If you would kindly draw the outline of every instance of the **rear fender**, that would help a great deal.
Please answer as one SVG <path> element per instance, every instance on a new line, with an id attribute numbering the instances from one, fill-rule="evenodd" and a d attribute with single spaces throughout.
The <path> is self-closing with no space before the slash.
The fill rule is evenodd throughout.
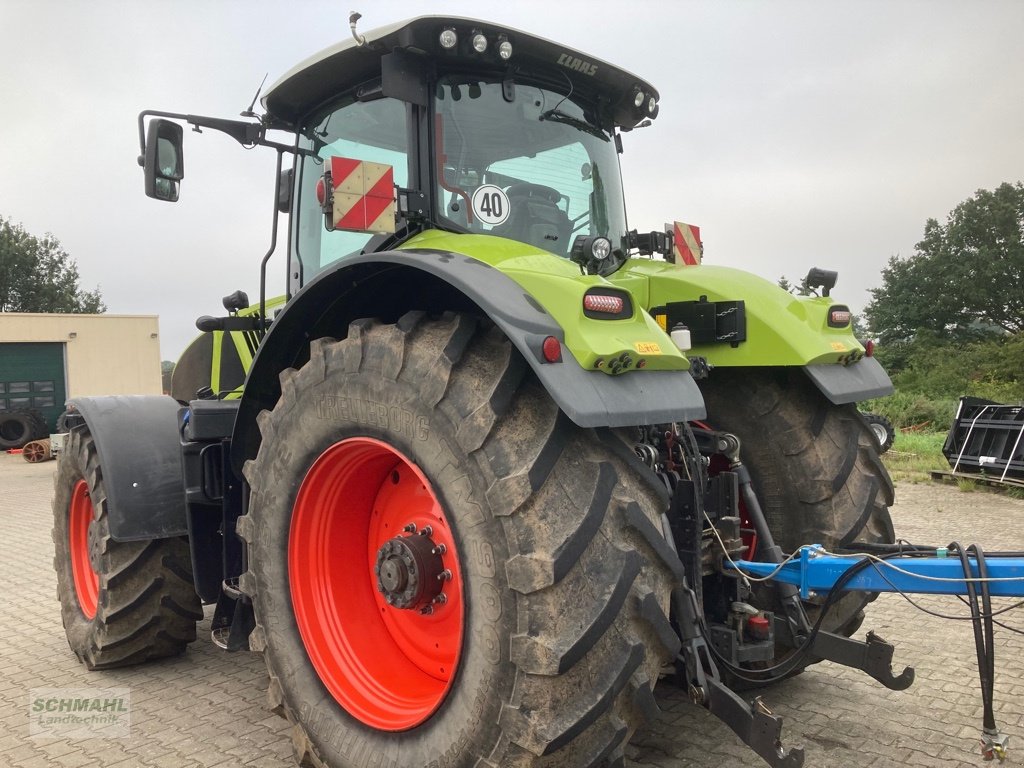
<path id="1" fill-rule="evenodd" d="M 716 367 L 798 366 L 848 362 L 864 355 L 864 348 L 855 337 L 849 324 L 842 328 L 831 328 L 827 321 L 829 309 L 836 303 L 831 297 L 796 297 L 765 279 L 744 271 L 720 266 L 704 265 L 681 268 L 662 262 L 632 258 L 624 269 L 609 279 L 631 289 L 636 282 L 646 283 L 646 291 L 633 290 L 634 295 L 647 295 L 646 307 L 652 312 L 673 302 L 700 301 L 716 302 L 743 301 L 746 315 L 746 339 L 738 343 L 695 344 L 689 354 L 701 356 Z"/>
<path id="2" fill-rule="evenodd" d="M 255 419 L 261 410 L 273 408 L 280 395 L 279 374 L 287 368 L 301 366 L 308 358 L 309 341 L 322 337 L 344 338 L 350 322 L 361 317 L 374 317 L 393 323 L 410 309 L 438 313 L 451 310 L 486 315 L 501 329 L 528 362 L 556 404 L 581 427 L 616 426 L 663 423 L 704 417 L 703 398 L 689 373 L 682 370 L 637 371 L 617 376 L 582 369 L 571 354 L 563 354 L 562 363 L 546 364 L 541 355 L 542 340 L 550 335 L 565 343 L 564 330 L 545 308 L 504 272 L 470 256 L 437 250 L 417 249 L 366 254 L 338 261 L 301 289 L 283 309 L 260 346 L 247 379 L 232 440 L 232 465 L 239 474 L 244 461 L 254 457 L 261 441 Z"/>
<path id="3" fill-rule="evenodd" d="M 745 271 L 713 265 L 682 267 L 646 259 L 633 259 L 609 280 L 631 290 L 634 296 L 646 296 L 646 307 L 658 317 L 658 308 L 674 302 L 698 301 L 719 302 L 743 302 L 745 314 L 745 339 L 737 343 L 695 344 L 687 354 L 704 358 L 714 367 L 801 367 L 832 402 L 842 404 L 891 394 L 894 388 L 888 376 L 875 359 L 865 357 L 865 349 L 854 335 L 851 324 L 837 329 L 828 325 L 829 310 L 837 303 L 830 297 L 796 297 L 765 279 Z"/>
<path id="4" fill-rule="evenodd" d="M 169 396 L 119 396 L 76 398 L 69 401 L 81 414 L 95 443 L 107 498 L 108 519 L 111 536 L 118 541 L 147 540 L 187 535 L 186 506 L 182 475 L 181 447 L 178 432 L 178 403 Z"/>
<path id="5" fill-rule="evenodd" d="M 846 366 L 834 364 L 814 365 L 805 366 L 804 370 L 815 384 L 831 402 L 838 405 L 886 396 L 893 393 L 894 388 L 889 377 L 876 359 L 864 357 L 859 361 Z"/>

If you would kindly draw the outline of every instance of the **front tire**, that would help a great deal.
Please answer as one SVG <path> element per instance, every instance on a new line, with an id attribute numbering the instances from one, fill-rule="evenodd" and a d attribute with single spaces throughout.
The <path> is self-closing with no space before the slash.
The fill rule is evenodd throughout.
<path id="1" fill-rule="evenodd" d="M 86 426 L 72 430 L 60 455 L 55 477 L 53 540 L 61 615 L 70 648 L 89 670 L 119 667 L 181 654 L 196 637 L 196 622 L 203 617 L 200 601 L 195 591 L 188 542 L 183 537 L 119 543 L 110 537 L 105 483 L 94 441 Z"/>
<path id="2" fill-rule="evenodd" d="M 250 645 L 266 654 L 271 705 L 293 723 L 293 740 L 299 762 L 333 766 L 478 766 L 603 766 L 620 761 L 622 745 L 653 705 L 652 689 L 661 668 L 679 649 L 666 616 L 672 571 L 655 553 L 664 495 L 614 435 L 575 428 L 537 384 L 524 361 L 500 332 L 461 314 L 433 320 L 412 312 L 393 325 L 358 320 L 344 341 L 314 340 L 307 365 L 282 375 L 282 395 L 275 409 L 259 417 L 263 441 L 258 455 L 244 470 L 251 489 L 250 511 L 237 528 L 248 544 L 249 569 L 239 584 L 253 599 L 257 621 Z M 444 602 L 417 594 L 416 580 L 439 569 L 450 574 L 443 582 Z M 427 524 L 432 547 L 410 552 Z M 408 555 L 405 565 L 381 575 L 399 550 Z"/>

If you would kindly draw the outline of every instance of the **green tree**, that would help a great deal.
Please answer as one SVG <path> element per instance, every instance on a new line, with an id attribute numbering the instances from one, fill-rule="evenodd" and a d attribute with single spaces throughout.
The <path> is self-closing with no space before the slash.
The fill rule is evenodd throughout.
<path id="1" fill-rule="evenodd" d="M 866 324 L 861 316 L 857 315 L 853 315 L 852 320 L 852 329 L 854 334 L 858 339 L 863 340 L 871 339 L 872 337 L 869 327 Z"/>
<path id="2" fill-rule="evenodd" d="M 777 285 L 784 290 L 792 294 L 800 296 L 807 296 L 815 293 L 807 285 L 805 277 L 796 282 L 791 281 L 784 275 L 777 280 Z"/>
<path id="3" fill-rule="evenodd" d="M 88 291 L 80 288 L 77 265 L 55 237 L 48 234 L 41 238 L 31 235 L 21 225 L 12 223 L 4 217 L 0 217 L 0 312 L 97 313 L 106 311 L 99 289 Z"/>
<path id="4" fill-rule="evenodd" d="M 883 286 L 871 290 L 872 300 L 864 310 L 868 324 L 885 344 L 910 342 L 919 330 L 928 329 L 939 337 L 963 340 L 1024 332 L 1024 210 L 1024 184 L 1004 183 L 994 190 L 981 190 L 950 212 L 945 225 L 929 218 L 925 226 L 924 236 L 909 258 L 892 257 L 882 272 Z"/>

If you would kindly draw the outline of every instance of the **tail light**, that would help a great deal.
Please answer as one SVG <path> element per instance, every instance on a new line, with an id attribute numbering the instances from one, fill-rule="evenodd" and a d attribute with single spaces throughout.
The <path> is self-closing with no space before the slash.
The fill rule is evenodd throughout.
<path id="1" fill-rule="evenodd" d="M 583 298 L 583 310 L 586 317 L 597 319 L 623 319 L 632 317 L 632 305 L 627 293 L 605 288 L 593 288 L 586 293 Z"/>
<path id="2" fill-rule="evenodd" d="M 589 294 L 584 297 L 584 309 L 594 312 L 613 314 L 618 314 L 622 312 L 624 305 L 623 297 L 617 296 Z"/>
<path id="3" fill-rule="evenodd" d="M 830 308 L 828 318 L 828 323 L 829 327 L 838 328 L 842 328 L 848 326 L 852 319 L 852 314 L 848 307 L 841 305 L 836 305 Z"/>

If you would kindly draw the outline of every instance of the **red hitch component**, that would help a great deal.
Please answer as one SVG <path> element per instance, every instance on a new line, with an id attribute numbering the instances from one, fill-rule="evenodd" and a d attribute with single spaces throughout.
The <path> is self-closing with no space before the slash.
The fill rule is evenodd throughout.
<path id="1" fill-rule="evenodd" d="M 748 632 L 751 638 L 758 641 L 768 640 L 770 633 L 769 619 L 761 614 L 756 616 L 751 616 L 747 621 L 747 626 Z"/>

